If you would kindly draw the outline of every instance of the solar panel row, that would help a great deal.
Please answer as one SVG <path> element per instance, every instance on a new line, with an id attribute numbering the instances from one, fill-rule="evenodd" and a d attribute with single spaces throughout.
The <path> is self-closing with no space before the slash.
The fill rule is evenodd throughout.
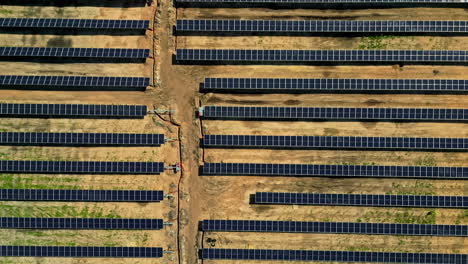
<path id="1" fill-rule="evenodd" d="M 113 145 L 147 146 L 159 146 L 165 142 L 164 134 L 140 134 L 118 133 L 46 133 L 24 132 L 0 132 L 0 145 L 78 145 L 94 145 L 98 146 Z"/>
<path id="2" fill-rule="evenodd" d="M 246 163 L 204 163 L 202 173 L 204 175 L 237 175 L 260 176 L 291 176 L 295 177 L 300 176 L 342 177 L 353 177 L 405 178 L 451 179 L 468 179 L 468 167 L 435 167 L 413 166 L 388 166 L 366 165 L 327 165 L 305 164 L 268 164 Z"/>
<path id="3" fill-rule="evenodd" d="M 201 257 L 204 259 L 217 259 L 240 260 L 274 260 L 297 261 L 325 261 L 348 262 L 370 262 L 385 263 L 436 264 L 462 264 L 468 262 L 468 254 L 450 254 L 428 253 L 409 253 L 387 252 L 370 252 L 348 251 L 322 251 L 300 250 L 282 250 L 260 249 L 230 249 L 208 248 L 201 249 Z"/>
<path id="4" fill-rule="evenodd" d="M 203 220 L 201 225 L 202 231 L 217 231 L 240 232 L 267 232 L 290 233 L 326 233 L 349 234 L 387 235 L 415 235 L 420 236 L 424 235 L 435 236 L 468 236 L 468 225 L 441 225 L 419 224 L 406 224 L 374 223 L 331 222 L 316 222 L 294 221 L 272 221 L 250 220 Z"/>
<path id="5" fill-rule="evenodd" d="M 130 258 L 159 258 L 163 256 L 163 252 L 162 248 L 152 247 L 72 247 L 38 246 L 0 246 L 0 256 L 7 257 L 85 257 Z"/>
<path id="6" fill-rule="evenodd" d="M 452 63 L 464 63 L 468 62 L 468 51 L 458 50 L 360 50 L 249 50 L 233 49 L 229 50 L 221 49 L 177 49 L 176 54 L 176 60 L 181 63 L 209 63 L 213 64 L 218 63 L 281 63 L 289 63 L 293 62 L 297 63 L 330 62 L 338 63 L 351 62 L 376 62 L 388 64 L 393 63 L 408 62 L 427 63 L 431 62 Z"/>
<path id="7" fill-rule="evenodd" d="M 99 229 L 122 230 L 158 230 L 163 228 L 163 219 L 134 219 L 90 218 L 34 218 L 12 217 L 0 217 L 0 228 L 7 229 Z"/>
<path id="8" fill-rule="evenodd" d="M 163 191 L 124 190 L 65 190 L 43 189 L 0 189 L 0 200 L 7 201 L 72 201 L 95 202 L 159 202 L 164 199 L 164 195 Z"/>
<path id="9" fill-rule="evenodd" d="M 88 58 L 126 58 L 141 59 L 149 57 L 149 49 L 126 49 L 104 48 L 57 48 L 35 47 L 0 47 L 0 57 L 68 57 L 73 58 L 71 57 L 79 58 L 77 57 Z"/>
<path id="10" fill-rule="evenodd" d="M 201 108 L 200 115 L 205 118 L 220 119 L 269 120 L 378 120 L 419 121 L 468 121 L 468 109 L 441 109 L 419 108 L 335 108 L 313 107 L 277 107 L 221 106 L 206 106 Z"/>
<path id="11" fill-rule="evenodd" d="M 302 79 L 280 78 L 205 78 L 203 86 L 203 89 L 217 92 L 226 91 L 259 92 L 270 92 L 284 90 L 294 92 L 325 92 L 327 91 L 346 92 L 425 92 L 441 93 L 448 92 L 468 92 L 468 80 L 426 79 Z"/>
<path id="12" fill-rule="evenodd" d="M 60 173 L 65 174 L 72 173 L 101 174 L 159 174 L 164 172 L 164 163 L 160 162 L 114 162 L 92 161 L 27 161 L 5 160 L 0 160 L 0 172 L 17 173 Z"/>
<path id="13" fill-rule="evenodd" d="M 43 118 L 54 117 L 69 117 L 106 118 L 143 118 L 147 113 L 147 106 L 143 105 L 94 105 L 72 104 L 26 104 L 4 103 L 0 103 L 0 117 L 22 117 L 26 116 L 31 117 L 39 117 Z"/>
<path id="14" fill-rule="evenodd" d="M 146 87 L 150 85 L 150 78 L 142 77 L 97 77 L 75 76 L 41 76 L 19 75 L 0 75 L 0 85 L 17 86 L 69 86 L 100 87 L 104 86 L 111 87 Z"/>
<path id="15" fill-rule="evenodd" d="M 268 136 L 246 135 L 204 135 L 203 140 L 203 147 L 210 147 L 239 148 L 268 148 L 272 149 L 277 148 L 306 149 L 336 149 L 334 150 L 347 149 L 378 150 L 421 150 L 444 151 L 464 151 L 468 150 L 468 138 L 425 138 L 403 137 L 352 137 L 344 136 L 340 137 L 336 136 Z"/>
<path id="16" fill-rule="evenodd" d="M 39 18 L 0 18 L 0 27 L 9 28 L 71 28 L 84 29 L 149 29 L 149 20 L 121 20 L 87 19 L 63 19 L 45 18 L 47 19 Z"/>
<path id="17" fill-rule="evenodd" d="M 179 32 L 225 32 L 250 33 L 254 32 L 261 33 L 278 33 L 282 32 L 299 33 L 331 33 L 335 32 L 350 33 L 382 32 L 399 33 L 468 33 L 468 21 L 412 21 L 408 20 L 396 21 L 383 20 L 385 21 L 372 20 L 370 21 L 342 20 L 177 20 L 175 29 Z"/>
<path id="18" fill-rule="evenodd" d="M 334 194 L 312 193 L 283 193 L 261 192 L 255 193 L 253 202 L 259 204 L 310 205 L 365 206 L 408 207 L 452 208 L 468 208 L 468 196 L 429 196 L 407 195 L 385 195 L 363 194 Z"/>

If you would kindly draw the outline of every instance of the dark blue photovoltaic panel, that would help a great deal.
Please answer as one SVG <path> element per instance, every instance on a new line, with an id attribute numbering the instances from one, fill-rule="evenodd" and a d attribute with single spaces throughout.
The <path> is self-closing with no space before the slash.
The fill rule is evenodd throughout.
<path id="1" fill-rule="evenodd" d="M 149 29 L 149 20 L 114 20 L 92 19 L 64 19 L 42 18 L 0 18 L 0 27 L 7 28 L 59 28 L 82 29 L 111 29 L 115 30 L 130 29 Z"/>
<path id="2" fill-rule="evenodd" d="M 464 264 L 468 262 L 468 254 L 452 254 L 430 253 L 410 253 L 388 252 L 370 252 L 348 251 L 322 251 L 300 250 L 283 250 L 261 249 L 230 249 L 208 248 L 202 248 L 201 253 L 202 259 L 215 259 L 238 260 L 262 260 L 295 261 L 317 261 L 348 262 L 370 262 L 383 263 L 430 264 Z"/>
<path id="3" fill-rule="evenodd" d="M 313 193 L 284 193 L 258 192 L 254 196 L 254 203 L 259 204 L 279 204 L 290 205 L 294 204 L 299 205 L 319 205 L 364 206 L 406 207 L 449 208 L 468 208 L 468 196 L 429 196 L 407 195 L 387 195 L 365 194 L 335 194 Z"/>
<path id="4" fill-rule="evenodd" d="M 108 145 L 125 146 L 159 146 L 165 142 L 164 134 L 141 134 L 119 133 L 50 133 L 18 132 L 0 132 L 0 145 L 45 145 L 49 146 L 64 145 L 81 145 L 104 146 Z"/>
<path id="5" fill-rule="evenodd" d="M 37 189 L 0 189 L 0 200 L 5 201 L 72 201 L 95 202 L 159 202 L 164 199 L 164 195 L 163 191 L 126 190 L 71 190 Z"/>
<path id="6" fill-rule="evenodd" d="M 468 51 L 460 50 L 360 50 L 249 50 L 233 49 L 229 50 L 223 49 L 177 49 L 176 58 L 177 62 L 198 63 L 225 63 L 248 62 L 253 64 L 258 63 L 269 63 L 292 62 L 302 63 L 309 62 L 378 62 L 388 64 L 398 62 L 424 62 L 428 63 L 432 62 L 449 63 L 464 63 L 468 62 Z"/>
<path id="7" fill-rule="evenodd" d="M 316 222 L 294 221 L 274 221 L 252 220 L 203 220 L 201 227 L 202 231 L 216 231 L 239 232 L 259 232 L 282 233 L 325 233 L 348 234 L 388 235 L 411 235 L 422 236 L 426 235 L 431 236 L 468 236 L 468 225 L 441 225 L 419 224 L 382 223 L 338 222 Z"/>
<path id="8" fill-rule="evenodd" d="M 93 161 L 28 161 L 6 160 L 0 160 L 0 172 L 11 173 L 52 173 L 71 174 L 75 173 L 98 174 L 159 174 L 164 172 L 164 162 L 115 162 Z"/>
<path id="9" fill-rule="evenodd" d="M 388 178 L 417 178 L 440 179 L 468 179 L 468 167 L 435 167 L 413 166 L 389 166 L 367 165 L 329 165 L 307 164 L 268 164 L 246 163 L 203 163 L 202 175 L 234 175 L 257 176 L 281 176 L 304 177 L 310 176 L 329 177 L 365 177 Z"/>
<path id="10" fill-rule="evenodd" d="M 70 247 L 58 246 L 60 247 L 52 246 L 0 246 L 0 256 L 5 257 L 89 257 L 112 258 L 159 258 L 163 256 L 163 249 L 155 247 Z"/>
<path id="11" fill-rule="evenodd" d="M 78 87 L 146 87 L 150 85 L 150 78 L 142 77 L 101 77 L 71 76 L 42 76 L 20 75 L 0 75 L 0 85 L 13 86 L 58 86 L 65 87 L 69 86 Z"/>
<path id="12" fill-rule="evenodd" d="M 468 109 L 442 109 L 420 108 L 334 108 L 312 107 L 266 107 L 232 106 L 204 106 L 200 114 L 203 118 L 219 119 L 266 120 L 363 120 L 369 120 L 428 121 L 450 121 L 455 122 L 464 121 L 468 121 Z"/>
<path id="13" fill-rule="evenodd" d="M 48 118 L 53 117 L 60 118 L 143 118 L 147 113 L 147 106 L 143 105 L 94 105 L 72 104 L 27 104 L 5 103 L 0 103 L 0 117 L 27 117 Z"/>
<path id="14" fill-rule="evenodd" d="M 163 219 L 136 219 L 104 218 L 34 218 L 12 217 L 0 217 L 0 228 L 3 229 L 99 229 L 122 230 L 159 230 L 163 228 Z"/>
<path id="15" fill-rule="evenodd" d="M 370 32 L 403 33 L 468 33 L 468 21 L 455 21 L 451 20 L 441 21 L 411 21 L 407 20 L 395 21 L 386 20 L 382 21 L 374 20 L 370 21 L 344 20 L 177 20 L 176 25 L 176 30 L 180 32 L 225 32 L 250 33 L 254 32 L 259 33 L 277 33 L 281 32 L 298 33 L 333 33 L 337 32 L 348 33 L 355 33 L 359 32 L 366 33 Z"/>
<path id="16" fill-rule="evenodd" d="M 367 150 L 422 150 L 445 151 L 464 151 L 468 150 L 468 138 L 425 138 L 403 137 L 360 137 L 338 136 L 270 136 L 248 135 L 203 135 L 203 147 L 234 148 L 260 148 L 275 149 L 279 148 L 290 149 L 332 149 L 337 150 L 348 149 L 352 150 L 356 149 Z"/>
<path id="17" fill-rule="evenodd" d="M 286 92 L 302 93 L 313 92 L 371 92 L 408 93 L 455 93 L 468 92 L 468 80 L 432 79 L 301 79 L 279 78 L 205 78 L 203 86 L 203 89 L 215 92 L 231 91 L 246 92 L 270 92 L 270 93 L 283 91 Z"/>
<path id="18" fill-rule="evenodd" d="M 57 48 L 35 47 L 0 47 L 0 57 L 68 57 L 97 58 L 130 58 L 141 59 L 149 57 L 149 49 L 126 49 L 104 48 Z"/>

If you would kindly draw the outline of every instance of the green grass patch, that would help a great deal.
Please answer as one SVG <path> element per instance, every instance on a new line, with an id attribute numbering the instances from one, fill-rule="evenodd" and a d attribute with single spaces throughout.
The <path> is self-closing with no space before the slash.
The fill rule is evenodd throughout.
<path id="1" fill-rule="evenodd" d="M 337 165 L 341 165 L 358 166 L 358 165 L 365 166 L 374 166 L 377 164 L 374 162 L 368 162 L 358 163 L 348 162 L 344 162 L 342 163 L 337 163 Z"/>
<path id="2" fill-rule="evenodd" d="M 48 176 L 28 177 L 11 174 L 0 174 L 0 188 L 3 189 L 79 189 L 79 186 L 66 183 L 73 183 L 79 180 L 78 179 L 68 178 L 52 177 Z M 41 181 L 48 182 L 46 183 L 41 183 Z"/>
<path id="3" fill-rule="evenodd" d="M 362 246 L 349 246 L 351 247 L 347 247 L 343 250 L 348 251 L 372 251 L 370 247 Z"/>
<path id="4" fill-rule="evenodd" d="M 357 222 L 369 222 L 390 223 L 415 224 L 436 224 L 437 210 L 431 210 L 424 214 L 418 215 L 413 213 L 410 208 L 405 210 L 397 212 L 381 211 L 372 211 L 368 212 L 361 217 L 357 219 Z"/>
<path id="5" fill-rule="evenodd" d="M 395 183 L 394 181 L 392 184 L 392 190 L 385 193 L 391 195 L 435 195 L 434 186 L 432 183 L 430 183 L 422 181 L 417 181 L 413 184 L 408 184 L 410 185 Z"/>
<path id="6" fill-rule="evenodd" d="M 96 206 L 86 206 L 82 208 L 79 208 L 67 205 L 59 206 L 38 207 L 36 206 L 24 206 L 10 205 L 0 204 L 0 216 L 5 217 L 68 217 L 91 218 L 122 218 L 114 209 L 109 212 L 104 212 L 103 209 Z"/>
<path id="7" fill-rule="evenodd" d="M 455 221 L 455 224 L 458 225 L 462 224 L 464 225 L 468 224 L 468 208 L 467 210 L 463 210 L 460 214 L 461 215 L 458 215 Z"/>
<path id="8" fill-rule="evenodd" d="M 76 242 L 72 241 L 66 241 L 55 240 L 51 241 L 45 240 L 41 240 L 40 245 L 41 246 L 59 246 L 72 247 L 76 246 Z M 33 239 L 18 239 L 11 243 L 10 245 L 19 246 L 36 246 L 38 245 L 37 240 Z"/>
<path id="9" fill-rule="evenodd" d="M 377 36 L 363 37 L 358 47 L 358 48 L 362 50 L 381 49 L 386 49 L 389 44 L 389 40 L 392 40 L 396 38 L 395 36 L 383 35 L 379 35 L 381 36 Z"/>
<path id="10" fill-rule="evenodd" d="M 14 11 L 10 10 L 4 8 L 0 8 L 0 14 L 2 15 L 6 15 L 13 14 L 13 12 Z"/>
<path id="11" fill-rule="evenodd" d="M 437 162 L 434 156 L 432 155 L 425 155 L 427 156 L 420 157 L 415 160 L 414 163 L 415 166 L 437 166 Z"/>

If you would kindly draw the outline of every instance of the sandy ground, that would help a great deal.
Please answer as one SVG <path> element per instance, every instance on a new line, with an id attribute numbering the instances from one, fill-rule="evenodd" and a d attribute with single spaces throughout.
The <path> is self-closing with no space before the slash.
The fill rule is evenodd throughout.
<path id="1" fill-rule="evenodd" d="M 182 158 L 183 168 L 180 174 L 167 172 L 159 176 L 130 175 L 126 176 L 23 175 L 19 176 L 2 175 L 3 186 L 48 186 L 58 188 L 162 189 L 176 196 L 173 200 L 158 204 L 112 203 L 0 203 L 0 215 L 40 216 L 47 215 L 127 217 L 160 217 L 175 224 L 162 231 L 147 231 L 141 232 L 115 231 L 54 231 L 28 232 L 11 230 L 1 231 L 0 240 L 13 244 L 41 245 L 59 243 L 69 245 L 96 245 L 161 246 L 175 252 L 160 259 L 7 259 L 0 263 L 139 263 L 201 263 L 197 258 L 197 250 L 203 247 L 234 248 L 269 248 L 468 253 L 468 239 L 464 238 L 306 234 L 203 233 L 198 231 L 198 221 L 205 219 L 246 219 L 461 224 L 468 224 L 468 211 L 453 209 L 369 208 L 324 206 L 264 206 L 248 204 L 249 195 L 257 191 L 420 194 L 429 195 L 468 195 L 468 185 L 462 181 L 433 181 L 427 180 L 296 178 L 278 177 L 198 176 L 198 166 L 205 161 L 279 163 L 376 164 L 466 166 L 467 153 L 399 152 L 229 150 L 199 149 L 199 139 L 202 134 L 246 134 L 402 136 L 467 137 L 466 124 L 333 122 L 276 122 L 200 121 L 195 116 L 195 110 L 202 105 L 272 105 L 309 106 L 466 108 L 467 95 L 341 95 L 337 94 L 291 95 L 238 95 L 198 94 L 198 88 L 204 77 L 375 78 L 439 78 L 466 79 L 468 68 L 461 66 L 207 66 L 173 65 L 172 58 L 176 48 L 270 48 L 297 49 L 358 48 L 369 45 L 369 38 L 285 37 L 173 37 L 172 30 L 176 18 L 316 19 L 425 19 L 432 17 L 467 20 L 466 9 L 320 10 L 212 9 L 175 9 L 169 1 L 157 3 L 153 38 L 150 31 L 146 36 L 89 36 L 9 35 L 1 40 L 1 45 L 30 46 L 34 44 L 52 46 L 62 44 L 72 47 L 154 47 L 155 60 L 148 60 L 146 64 L 104 64 L 0 63 L 2 74 L 141 76 L 152 75 L 155 85 L 145 92 L 0 91 L 0 101 L 18 102 L 145 104 L 152 107 L 176 110 L 172 118 L 151 116 L 141 120 L 58 120 L 1 119 L 0 129 L 7 131 L 142 132 L 164 133 L 172 138 L 180 138 L 182 144 L 171 143 L 159 148 L 72 148 L 0 147 L 2 158 L 47 158 L 61 160 L 162 160 L 171 164 Z M 13 12 L 0 11 L 9 17 L 57 17 L 135 19 L 152 19 L 150 8 L 102 8 L 90 7 L 42 8 L 2 7 Z M 468 49 L 466 37 L 398 37 L 383 39 L 379 44 L 384 48 L 447 49 Z M 241 263 L 234 261 L 203 261 L 203 263 Z M 206 242 L 208 238 L 217 240 L 213 246 Z"/>

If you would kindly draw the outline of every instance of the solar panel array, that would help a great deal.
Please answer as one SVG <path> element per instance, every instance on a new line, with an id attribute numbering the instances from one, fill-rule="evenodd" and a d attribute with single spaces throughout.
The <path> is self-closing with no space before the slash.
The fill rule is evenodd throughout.
<path id="1" fill-rule="evenodd" d="M 434 62 L 457 63 L 463 63 L 468 62 L 468 51 L 458 50 L 359 50 L 249 50 L 233 49 L 229 50 L 223 49 L 177 49 L 176 60 L 180 62 L 197 63 L 197 62 L 210 63 L 219 63 L 240 62 L 259 63 L 302 62 L 367 62 L 391 63 L 400 62 Z"/>
<path id="2" fill-rule="evenodd" d="M 127 49 L 105 48 L 57 48 L 35 47 L 0 47 L 0 57 L 68 57 L 73 58 L 71 57 L 79 58 L 77 57 L 88 58 L 124 58 L 141 59 L 149 57 L 149 49 Z"/>
<path id="3" fill-rule="evenodd" d="M 380 206 L 403 207 L 419 207 L 442 208 L 468 208 L 468 196 L 429 196 L 407 195 L 386 195 L 364 194 L 334 194 L 312 193 L 284 193 L 258 192 L 254 196 L 254 203 L 259 204 L 311 205 L 320 205 L 365 206 Z"/>
<path id="4" fill-rule="evenodd" d="M 17 86 L 58 86 L 65 87 L 63 86 L 86 87 L 146 87 L 150 85 L 150 79 L 145 77 L 97 77 L 75 76 L 41 76 L 19 75 L 0 75 L 0 85 Z"/>
<path id="5" fill-rule="evenodd" d="M 333 92 L 411 92 L 431 92 L 433 93 L 468 92 L 468 80 L 419 79 L 301 79 L 279 78 L 205 78 L 203 88 L 207 90 L 218 92 L 223 91 L 242 91 L 246 92 L 259 91 L 278 91 L 282 90 L 294 92 L 324 92 L 328 91 Z"/>
<path id="6" fill-rule="evenodd" d="M 47 19 L 39 18 L 0 18 L 0 27 L 7 28 L 53 28 L 86 29 L 149 29 L 149 20 L 115 20 L 93 19 L 63 19 L 45 18 Z"/>
<path id="7" fill-rule="evenodd" d="M 5 103 L 0 103 L 0 117 L 22 117 L 26 116 L 31 117 L 77 117 L 100 118 L 143 118 L 147 113 L 147 106 L 143 105 L 94 105 L 72 104 L 27 104 Z"/>
<path id="8" fill-rule="evenodd" d="M 376 20 L 367 21 L 339 20 L 177 20 L 176 25 L 176 30 L 180 32 L 236 32 L 240 33 L 245 32 L 255 32 L 259 33 L 264 32 L 276 33 L 283 32 L 306 33 L 338 32 L 347 33 L 365 32 L 414 33 L 468 33 L 468 21 L 423 21 L 411 20 L 392 21 L 386 20 L 382 21 Z"/>
<path id="9" fill-rule="evenodd" d="M 202 220 L 202 231 L 218 231 L 241 232 L 262 232 L 297 233 L 326 233 L 349 234 L 387 235 L 414 235 L 421 236 L 425 235 L 434 236 L 468 236 L 468 225 L 441 225 L 419 224 L 401 224 L 379 223 L 325 222 L 284 221 L 239 220 Z"/>
<path id="10" fill-rule="evenodd" d="M 73 201 L 96 202 L 159 202 L 164 199 L 164 195 L 163 191 L 124 190 L 71 190 L 37 189 L 0 189 L 0 200 L 5 201 Z"/>
<path id="11" fill-rule="evenodd" d="M 268 260 L 301 261 L 325 261 L 348 262 L 367 262 L 390 263 L 407 263 L 414 264 L 418 263 L 433 264 L 462 264 L 468 262 L 468 254 L 450 254 L 428 253 L 410 253 L 388 252 L 370 252 L 348 251 L 320 251 L 298 250 L 282 250 L 260 249 L 231 249 L 209 248 L 202 248 L 201 253 L 203 259 L 217 259 L 240 260 Z"/>
<path id="12" fill-rule="evenodd" d="M 18 132 L 0 132 L 0 145 L 95 145 L 99 146 L 112 145 L 148 146 L 159 146 L 165 142 L 164 134 L 140 134 L 118 133 L 50 133 Z"/>
<path id="13" fill-rule="evenodd" d="M 122 230 L 158 230 L 163 228 L 163 219 L 134 219 L 90 218 L 34 218 L 12 217 L 0 217 L 0 228 L 7 229 L 99 229 Z"/>
<path id="14" fill-rule="evenodd" d="M 427 150 L 450 151 L 464 151 L 468 150 L 468 138 L 426 138 L 404 137 L 361 137 L 339 136 L 270 136 L 248 135 L 204 135 L 203 140 L 203 146 L 208 147 L 248 148 L 280 148 L 303 149 L 351 149 L 374 150 Z"/>
<path id="15" fill-rule="evenodd" d="M 336 108 L 314 107 L 271 107 L 227 106 L 204 106 L 201 115 L 206 118 L 235 119 L 250 119 L 257 120 L 262 119 L 269 120 L 395 120 L 418 121 L 468 121 L 468 109 L 442 109 L 420 108 Z"/>
<path id="16" fill-rule="evenodd" d="M 60 246 L 62 247 L 50 246 L 0 246 L 0 256 L 7 257 L 91 257 L 114 258 L 159 258 L 163 256 L 163 249 L 155 247 L 68 247 Z"/>
<path id="17" fill-rule="evenodd" d="M 64 174 L 73 173 L 100 174 L 159 174 L 164 172 L 164 163 L 160 162 L 115 162 L 93 161 L 28 161 L 6 160 L 0 160 L 0 172 L 17 173 L 60 173 Z"/>
<path id="18" fill-rule="evenodd" d="M 396 178 L 417 178 L 440 179 L 468 179 L 468 167 L 435 167 L 413 166 L 388 166 L 366 165 L 327 165 L 305 164 L 268 164 L 246 163 L 204 163 L 202 173 L 204 175 L 238 175 L 261 176 L 291 176 L 295 177 L 300 176 L 342 177 L 361 177 Z"/>

